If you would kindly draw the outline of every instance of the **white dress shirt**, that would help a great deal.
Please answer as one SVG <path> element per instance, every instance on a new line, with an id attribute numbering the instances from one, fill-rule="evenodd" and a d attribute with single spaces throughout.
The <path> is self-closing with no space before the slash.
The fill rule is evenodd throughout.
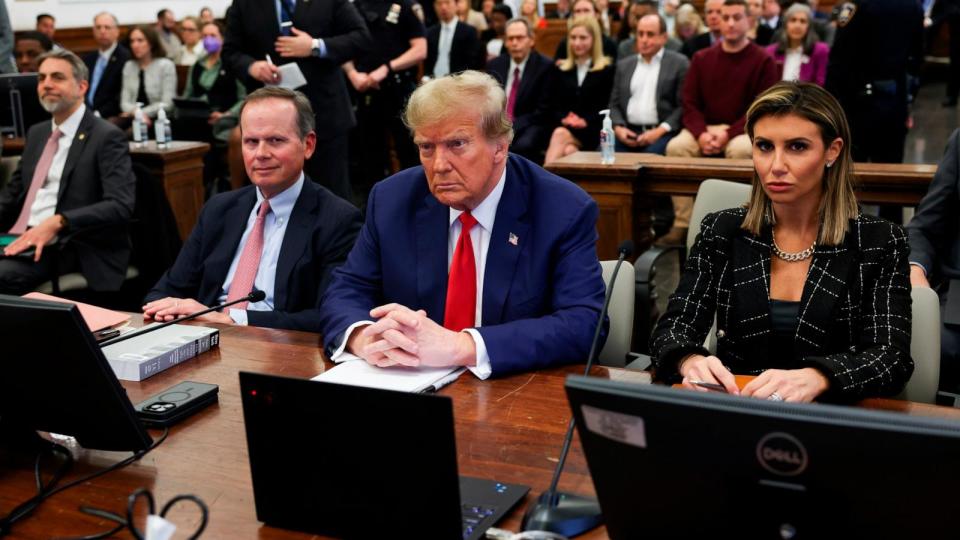
<path id="1" fill-rule="evenodd" d="M 54 215 L 56 210 L 61 178 L 69 151 L 86 109 L 85 105 L 82 105 L 59 126 L 53 120 L 51 132 L 59 128 L 62 134 L 58 141 L 58 147 L 53 159 L 45 181 L 36 194 L 30 213 L 28 221 L 28 227 L 36 227 L 44 220 Z M 29 183 L 33 178 L 23 180 Z"/>
<path id="2" fill-rule="evenodd" d="M 483 287 L 487 255 L 496 215 L 505 184 L 506 176 L 506 167 L 494 189 L 471 213 L 478 223 L 469 231 L 477 269 L 477 293 L 475 315 L 475 327 L 481 327 L 482 320 Z M 492 373 L 490 359 L 483 338 L 477 330 L 471 328 L 463 330 L 474 339 L 476 350 L 476 365 L 468 368 L 481 380 L 489 378 Z M 462 227 L 459 218 L 462 211 L 449 208 L 448 250 L 448 272 L 457 245 Z M 341 362 L 348 338 L 357 327 L 372 324 L 373 321 L 366 320 L 354 323 L 345 330 L 335 351 L 331 356 L 331 361 Z"/>
<path id="3" fill-rule="evenodd" d="M 262 291 L 267 295 L 263 301 L 248 304 L 246 310 L 238 309 L 229 309 L 228 314 L 237 325 L 248 325 L 247 311 L 271 311 L 275 309 L 276 270 L 284 237 L 293 209 L 302 189 L 304 181 L 304 175 L 302 171 L 295 184 L 270 199 L 270 209 L 264 219 L 263 232 L 263 246 L 259 266 L 254 282 L 254 289 Z M 235 275 L 243 249 L 254 226 L 259 209 L 265 198 L 257 187 L 256 192 L 257 201 L 249 213 L 245 230 L 238 245 L 221 290 L 218 303 L 226 302 L 229 290 Z"/>
<path id="4" fill-rule="evenodd" d="M 801 66 L 805 57 L 802 47 L 798 47 L 785 52 L 782 80 L 787 81 L 795 81 L 799 80 Z"/>
<path id="5" fill-rule="evenodd" d="M 645 61 L 642 55 L 637 55 L 638 61 L 630 82 L 630 90 L 631 94 L 628 102 L 626 114 L 627 122 L 634 125 L 653 125 L 659 123 L 657 108 L 657 100 L 656 89 L 665 49 L 661 48 L 651 59 L 649 63 Z M 659 124 L 668 131 L 671 131 L 671 126 L 665 122 Z"/>
<path id="6" fill-rule="evenodd" d="M 589 71 L 592 66 L 592 60 L 588 60 L 583 63 L 576 63 L 575 65 L 577 72 L 577 79 L 578 87 L 582 86 L 583 82 Z"/>
<path id="7" fill-rule="evenodd" d="M 450 54 L 452 46 L 452 42 L 458 21 L 456 16 L 449 22 L 440 22 L 440 33 L 438 43 L 437 59 L 434 68 L 433 76 L 436 78 L 450 74 Z"/>

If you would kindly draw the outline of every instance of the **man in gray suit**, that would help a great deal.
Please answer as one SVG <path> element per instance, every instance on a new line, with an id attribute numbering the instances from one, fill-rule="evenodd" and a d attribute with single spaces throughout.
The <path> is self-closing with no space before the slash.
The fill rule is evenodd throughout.
<path id="1" fill-rule="evenodd" d="M 657 13 L 642 16 L 637 25 L 636 40 L 638 53 L 622 59 L 618 63 L 609 106 L 616 137 L 616 150 L 665 154 L 667 144 L 681 129 L 681 91 L 690 61 L 684 55 L 664 49 L 668 36 L 664 19 Z"/>

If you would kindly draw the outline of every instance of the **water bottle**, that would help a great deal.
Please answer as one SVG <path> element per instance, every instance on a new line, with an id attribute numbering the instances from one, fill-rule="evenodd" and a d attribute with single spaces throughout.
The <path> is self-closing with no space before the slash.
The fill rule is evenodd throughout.
<path id="1" fill-rule="evenodd" d="M 165 108 L 161 107 L 158 112 L 158 116 L 155 122 L 155 137 L 158 148 L 165 148 L 170 140 L 170 122 L 166 115 Z"/>
<path id="2" fill-rule="evenodd" d="M 601 159 L 602 164 L 613 164 L 615 160 L 614 147 L 615 142 L 615 137 L 611 119 L 609 115 L 609 108 L 599 112 L 599 114 L 604 115 L 600 137 Z"/>
<path id="3" fill-rule="evenodd" d="M 137 101 L 133 114 L 133 122 L 132 129 L 134 142 L 142 144 L 149 137 L 145 137 L 145 132 L 144 128 L 146 127 L 143 121 L 142 103 Z"/>

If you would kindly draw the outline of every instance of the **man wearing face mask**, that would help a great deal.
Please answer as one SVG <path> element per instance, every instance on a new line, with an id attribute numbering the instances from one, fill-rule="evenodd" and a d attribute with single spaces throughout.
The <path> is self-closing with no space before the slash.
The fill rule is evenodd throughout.
<path id="1" fill-rule="evenodd" d="M 195 63 L 189 70 L 184 91 L 184 98 L 201 99 L 206 100 L 210 105 L 211 112 L 208 118 L 178 118 L 174 126 L 174 134 L 189 133 L 191 138 L 199 137 L 213 144 L 213 150 L 207 154 L 204 167 L 205 181 L 208 188 L 214 188 L 217 172 L 226 170 L 224 158 L 230 131 L 238 124 L 238 112 L 246 95 L 245 87 L 222 64 L 221 53 L 223 34 L 221 27 L 215 21 L 203 25 L 201 29 L 201 42 L 206 54 Z"/>

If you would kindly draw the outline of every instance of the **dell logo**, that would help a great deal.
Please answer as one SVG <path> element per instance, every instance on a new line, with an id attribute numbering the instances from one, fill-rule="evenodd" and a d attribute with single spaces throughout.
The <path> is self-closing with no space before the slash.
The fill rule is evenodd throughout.
<path id="1" fill-rule="evenodd" d="M 768 434 L 761 439 L 757 445 L 756 450 L 757 459 L 762 467 L 772 473 L 782 476 L 797 476 L 806 469 L 808 462 L 808 456 L 805 448 L 799 440 L 793 436 L 782 432 L 774 432 Z"/>

